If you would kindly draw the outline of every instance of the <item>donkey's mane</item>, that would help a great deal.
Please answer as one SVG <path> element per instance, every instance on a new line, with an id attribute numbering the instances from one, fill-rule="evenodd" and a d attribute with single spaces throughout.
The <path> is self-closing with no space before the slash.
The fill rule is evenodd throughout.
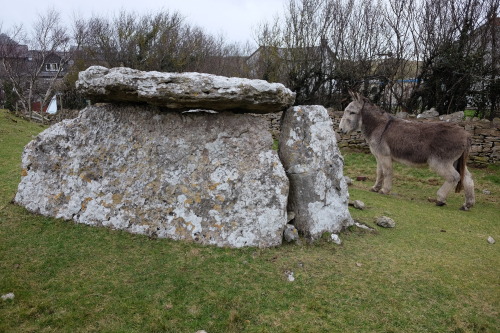
<path id="1" fill-rule="evenodd" d="M 381 122 L 386 122 L 386 130 L 394 118 L 378 106 L 374 104 L 369 100 L 367 98 L 363 98 L 363 102 L 359 101 L 357 102 L 361 104 L 361 110 L 362 116 L 365 121 L 363 121 L 363 132 L 366 137 L 370 137 L 374 130 L 379 126 Z"/>

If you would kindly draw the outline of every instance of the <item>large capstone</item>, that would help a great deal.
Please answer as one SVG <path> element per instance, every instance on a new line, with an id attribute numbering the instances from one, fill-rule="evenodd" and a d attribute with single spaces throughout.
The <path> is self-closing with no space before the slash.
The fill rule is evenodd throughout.
<path id="1" fill-rule="evenodd" d="M 298 106 L 287 109 L 283 114 L 279 148 L 280 157 L 290 181 L 289 210 L 295 213 L 294 226 L 310 240 L 318 239 L 324 232 L 338 232 L 345 227 L 354 224 L 348 209 L 348 190 L 343 171 L 343 159 L 338 148 L 332 122 L 325 108 L 321 106 Z"/>
<path id="2" fill-rule="evenodd" d="M 272 139 L 263 119 L 247 114 L 221 113 L 216 114 L 164 112 L 154 107 L 105 105 L 83 109 L 77 118 L 59 123 L 44 131 L 26 146 L 22 158 L 23 175 L 14 201 L 34 212 L 90 225 L 105 226 L 151 236 L 188 240 L 205 244 L 234 247 L 252 246 L 267 247 L 281 244 L 283 231 L 287 222 L 288 179 L 276 152 L 272 150 Z"/>
<path id="3" fill-rule="evenodd" d="M 227 110 L 234 112 L 269 113 L 282 111 L 293 104 L 295 100 L 295 94 L 283 85 L 278 83 L 272 83 L 262 80 L 254 80 L 239 78 L 232 78 L 202 73 L 176 73 L 146 72 L 123 67 L 110 69 L 99 66 L 93 66 L 84 71 L 79 73 L 79 78 L 76 84 L 77 89 L 84 95 L 96 102 L 139 102 L 177 110 L 198 109 L 207 109 L 220 111 Z"/>

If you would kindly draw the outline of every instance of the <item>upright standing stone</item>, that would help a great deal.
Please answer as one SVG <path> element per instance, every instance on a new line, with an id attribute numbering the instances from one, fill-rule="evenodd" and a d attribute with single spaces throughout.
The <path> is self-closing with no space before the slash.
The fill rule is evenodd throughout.
<path id="1" fill-rule="evenodd" d="M 272 150 L 272 139 L 263 119 L 251 115 L 228 113 L 189 113 L 163 112 L 151 106 L 124 106 L 109 105 L 84 109 L 77 118 L 63 121 L 45 130 L 26 146 L 22 158 L 23 176 L 14 200 L 33 212 L 86 224 L 109 227 L 152 236 L 194 241 L 199 243 L 233 247 L 254 246 L 264 247 L 280 245 L 287 218 L 288 180 L 276 152 Z"/>
<path id="2" fill-rule="evenodd" d="M 321 106 L 298 106 L 290 108 L 284 112 L 279 147 L 279 155 L 290 181 L 289 205 L 288 209 L 295 212 L 294 224 L 298 230 L 311 240 L 318 238 L 325 232 L 336 232 L 354 223 L 348 210 L 348 189 L 343 173 L 343 159 L 338 148 L 332 122 L 325 108 Z"/>

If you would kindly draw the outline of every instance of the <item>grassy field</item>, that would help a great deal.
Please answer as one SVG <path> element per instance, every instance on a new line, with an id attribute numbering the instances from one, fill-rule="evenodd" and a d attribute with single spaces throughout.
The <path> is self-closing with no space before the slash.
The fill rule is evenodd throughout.
<path id="1" fill-rule="evenodd" d="M 500 244 L 488 244 L 489 235 L 500 241 L 500 170 L 498 166 L 472 170 L 476 185 L 477 205 L 469 212 L 458 211 L 464 195 L 452 194 L 446 207 L 437 207 L 426 200 L 434 196 L 441 179 L 424 169 L 411 169 L 398 166 L 395 171 L 394 194 L 386 196 L 368 192 L 376 172 L 372 155 L 345 151 L 346 173 L 349 177 L 368 176 L 367 182 L 355 182 L 350 189 L 351 198 L 364 201 L 368 209 L 351 211 L 354 218 L 375 228 L 375 232 L 351 229 L 340 235 L 344 243 L 339 246 L 324 239 L 312 244 L 286 244 L 278 248 L 264 249 L 222 249 L 160 239 L 152 240 L 147 237 L 103 228 L 96 228 L 31 214 L 24 209 L 10 203 L 20 178 L 20 159 L 23 146 L 44 128 L 16 118 L 0 110 L 0 295 L 15 293 L 14 300 L 0 300 L 0 332 L 194 332 L 201 330 L 212 332 L 500 332 Z M 398 225 L 393 230 L 375 227 L 374 219 L 382 214 L 393 218 Z M 285 271 L 294 271 L 295 282 L 288 282 Z"/>

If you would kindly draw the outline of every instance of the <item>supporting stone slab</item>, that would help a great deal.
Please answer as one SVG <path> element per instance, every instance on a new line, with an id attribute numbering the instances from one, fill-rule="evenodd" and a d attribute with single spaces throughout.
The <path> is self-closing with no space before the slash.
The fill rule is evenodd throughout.
<path id="1" fill-rule="evenodd" d="M 280 245 L 287 218 L 288 179 L 276 152 L 272 150 L 272 139 L 264 120 L 250 115 L 227 113 L 212 114 L 163 112 L 154 107 L 105 105 L 83 109 L 77 118 L 59 123 L 44 131 L 25 147 L 22 159 L 23 176 L 14 201 L 34 212 L 90 225 L 103 226 L 156 237 L 163 237 L 219 246 L 238 247 L 250 246 L 265 247 Z"/>

